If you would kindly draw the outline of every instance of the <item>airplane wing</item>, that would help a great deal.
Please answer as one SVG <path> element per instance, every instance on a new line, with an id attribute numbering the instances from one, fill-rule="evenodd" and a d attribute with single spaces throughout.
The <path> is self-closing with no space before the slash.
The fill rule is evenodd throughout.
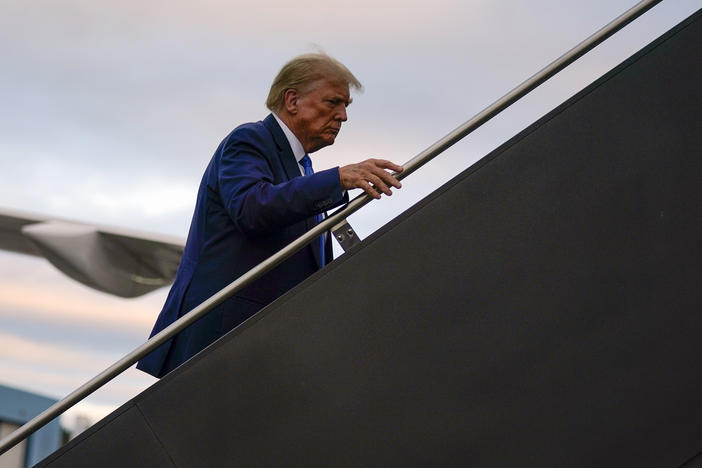
<path id="1" fill-rule="evenodd" d="M 19 253 L 44 257 L 69 277 L 95 289 L 122 297 L 136 297 L 173 282 L 185 243 L 180 239 L 63 220 L 0 209 L 0 249 Z"/>

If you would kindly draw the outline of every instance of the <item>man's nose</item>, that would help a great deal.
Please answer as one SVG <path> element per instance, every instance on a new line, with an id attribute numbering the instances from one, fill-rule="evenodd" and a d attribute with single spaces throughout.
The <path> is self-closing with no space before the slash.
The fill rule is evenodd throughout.
<path id="1" fill-rule="evenodd" d="M 346 107 L 342 105 L 341 105 L 339 109 L 337 111 L 336 118 L 337 120 L 341 120 L 343 122 L 347 121 L 347 116 Z"/>

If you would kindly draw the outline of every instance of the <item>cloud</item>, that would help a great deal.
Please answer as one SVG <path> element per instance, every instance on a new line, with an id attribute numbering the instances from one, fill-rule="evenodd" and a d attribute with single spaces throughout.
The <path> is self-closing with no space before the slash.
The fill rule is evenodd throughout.
<path id="1" fill-rule="evenodd" d="M 195 205 L 195 197 L 193 187 L 183 185 L 162 183 L 158 184 L 152 183 L 148 185 L 125 188 L 115 193 L 100 192 L 85 202 L 91 203 L 98 209 L 107 210 L 117 216 L 123 216 L 129 213 L 137 212 L 145 216 L 155 216 L 185 211 L 192 211 Z"/>
<path id="2" fill-rule="evenodd" d="M 303 31 L 323 36 L 336 35 L 370 36 L 365 40 L 388 39 L 402 40 L 415 37 L 422 32 L 439 31 L 448 24 L 460 25 L 491 9 L 491 3 L 486 0 L 473 1 L 446 0 L 436 3 L 389 0 L 384 1 L 360 0 L 349 6 L 313 0 L 300 0 L 294 3 L 279 1 L 264 2 L 244 1 L 234 3 L 223 0 L 206 0 L 197 2 L 155 0 L 143 2 L 128 0 L 99 5 L 83 0 L 65 0 L 47 4 L 38 12 L 28 8 L 21 2 L 8 2 L 3 6 L 6 15 L 15 20 L 6 24 L 14 34 L 19 34 L 30 24 L 43 27 L 44 34 L 58 41 L 78 45 L 81 52 L 105 43 L 87 44 L 80 39 L 95 36 L 103 38 L 109 43 L 110 38 L 129 38 L 136 42 L 148 37 L 170 31 L 186 36 L 194 34 L 216 36 L 224 35 L 243 38 L 254 37 L 258 40 L 273 40 L 299 35 Z"/>
<path id="3" fill-rule="evenodd" d="M 0 284 L 0 312 L 4 317 L 21 316 L 48 324 L 57 323 L 85 328 L 99 327 L 142 334 L 152 326 L 161 307 L 154 304 L 138 304 L 131 307 L 106 295 L 102 298 L 96 294 L 90 300 L 83 295 L 80 300 L 75 300 L 72 292 L 59 289 L 37 288 L 36 285 L 10 279 L 1 279 Z"/>
<path id="4" fill-rule="evenodd" d="M 2 343 L 2 355 L 0 361 L 6 365 L 15 365 L 22 369 L 27 369 L 35 366 L 65 371 L 68 366 L 74 372 L 84 372 L 90 370 L 99 370 L 109 359 L 107 353 L 91 350 L 88 354 L 85 349 L 78 349 L 65 346 L 58 346 L 26 339 L 0 332 L 0 343 Z M 3 371 L 2 376 L 7 376 L 9 373 Z"/>

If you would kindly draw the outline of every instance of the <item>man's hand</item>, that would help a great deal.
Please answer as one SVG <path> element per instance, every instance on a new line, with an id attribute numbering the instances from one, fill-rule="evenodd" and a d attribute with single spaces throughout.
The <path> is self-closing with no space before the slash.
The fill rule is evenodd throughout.
<path id="1" fill-rule="evenodd" d="M 379 199 L 381 196 L 381 192 L 389 196 L 393 194 L 389 187 L 401 188 L 401 183 L 390 173 L 384 169 L 389 169 L 399 173 L 403 171 L 403 168 L 387 160 L 373 159 L 369 159 L 360 163 L 344 166 L 339 168 L 339 173 L 342 187 L 346 189 L 361 188 L 368 194 L 374 198 Z"/>

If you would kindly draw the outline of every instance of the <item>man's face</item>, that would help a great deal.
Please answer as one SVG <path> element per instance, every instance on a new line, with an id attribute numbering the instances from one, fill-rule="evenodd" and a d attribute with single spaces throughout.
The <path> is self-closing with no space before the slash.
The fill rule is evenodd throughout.
<path id="1" fill-rule="evenodd" d="M 299 95 L 297 102 L 297 113 L 294 118 L 294 132 L 302 144 L 307 153 L 311 153 L 329 145 L 333 144 L 343 122 L 347 120 L 346 108 L 351 102 L 348 85 L 344 82 L 325 80 L 320 80 L 311 84 L 309 88 Z"/>

